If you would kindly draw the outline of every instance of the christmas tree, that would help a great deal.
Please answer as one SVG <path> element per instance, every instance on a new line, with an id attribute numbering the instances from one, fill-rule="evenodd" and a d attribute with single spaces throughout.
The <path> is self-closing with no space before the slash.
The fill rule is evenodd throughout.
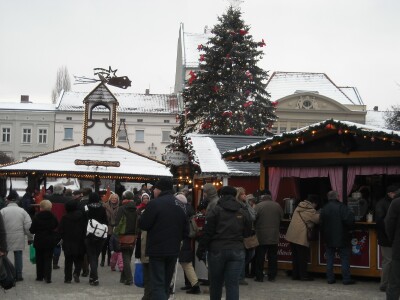
<path id="1" fill-rule="evenodd" d="M 256 42 L 249 32 L 250 28 L 242 19 L 240 9 L 231 6 L 223 16 L 218 18 L 219 22 L 211 31 L 213 35 L 205 45 L 198 45 L 200 70 L 196 72 L 191 72 L 182 95 L 185 106 L 185 110 L 177 118 L 179 125 L 174 128 L 176 135 L 173 136 L 176 147 L 182 135 L 193 132 L 208 134 L 231 135 L 254 135 L 261 136 L 267 133 L 276 119 L 274 103 L 270 102 L 269 95 L 265 89 L 268 73 L 257 66 L 258 61 L 262 58 L 263 52 L 261 48 L 265 46 L 264 40 Z"/>

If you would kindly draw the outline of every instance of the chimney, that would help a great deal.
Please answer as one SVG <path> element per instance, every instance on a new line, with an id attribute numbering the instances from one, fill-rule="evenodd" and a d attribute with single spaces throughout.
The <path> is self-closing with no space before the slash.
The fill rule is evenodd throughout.
<path id="1" fill-rule="evenodd" d="M 29 99 L 29 95 L 21 95 L 21 103 L 30 103 Z"/>
<path id="2" fill-rule="evenodd" d="M 145 89 L 145 94 L 148 95 L 150 94 L 150 89 Z"/>
<path id="3" fill-rule="evenodd" d="M 376 111 L 378 111 L 378 106 L 374 106 L 373 110 Z"/>

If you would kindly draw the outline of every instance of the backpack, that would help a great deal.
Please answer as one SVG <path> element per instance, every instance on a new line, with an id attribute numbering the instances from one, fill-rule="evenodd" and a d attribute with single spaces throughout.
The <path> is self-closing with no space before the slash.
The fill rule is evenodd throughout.
<path id="1" fill-rule="evenodd" d="M 15 276 L 15 269 L 13 265 L 6 255 L 2 255 L 4 256 L 0 256 L 0 285 L 3 289 L 7 290 L 10 289 L 15 286 L 16 279 Z"/>

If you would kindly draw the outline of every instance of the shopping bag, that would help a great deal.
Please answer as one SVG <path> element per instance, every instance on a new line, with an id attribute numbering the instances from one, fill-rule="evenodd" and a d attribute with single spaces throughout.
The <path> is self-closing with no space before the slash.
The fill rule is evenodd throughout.
<path id="1" fill-rule="evenodd" d="M 135 263 L 134 280 L 134 284 L 138 287 L 144 287 L 144 279 L 143 270 L 143 266 L 140 260 L 136 258 Z"/>
<path id="2" fill-rule="evenodd" d="M 36 251 L 33 245 L 34 244 L 30 244 L 29 250 L 30 252 L 30 261 L 32 264 L 36 264 Z"/>
<path id="3" fill-rule="evenodd" d="M 15 286 L 16 279 L 15 274 L 15 269 L 13 265 L 9 259 L 5 255 L 1 255 L 3 256 L 0 256 L 0 286 L 5 290 L 11 289 L 11 288 Z"/>

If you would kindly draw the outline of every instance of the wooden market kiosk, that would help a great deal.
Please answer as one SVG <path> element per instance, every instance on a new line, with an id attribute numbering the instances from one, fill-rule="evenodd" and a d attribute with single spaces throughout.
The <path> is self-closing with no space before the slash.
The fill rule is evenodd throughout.
<path id="1" fill-rule="evenodd" d="M 21 161 L 0 166 L 0 176 L 9 177 L 27 177 L 29 186 L 33 188 L 39 188 L 39 184 L 49 177 L 77 178 L 93 181 L 97 193 L 101 179 L 113 180 L 121 182 L 129 181 L 140 182 L 154 182 L 166 177 L 171 178 L 172 174 L 164 163 L 123 147 L 115 145 L 116 137 L 116 126 L 118 101 L 104 83 L 100 83 L 97 87 L 86 96 L 83 101 L 85 106 L 83 130 L 83 143 L 30 157 Z"/>
<path id="2" fill-rule="evenodd" d="M 222 155 L 226 160 L 237 161 L 260 161 L 260 189 L 269 189 L 274 200 L 283 205 L 284 198 L 293 198 L 299 201 L 305 199 L 308 193 L 318 194 L 322 200 L 321 207 L 326 201 L 326 195 L 329 190 L 337 190 L 342 201 L 347 204 L 353 201 L 352 196 L 355 192 L 361 194 L 367 204 L 368 211 L 373 212 L 375 203 L 384 196 L 386 187 L 391 184 L 400 182 L 400 132 L 382 129 L 344 121 L 328 120 L 269 138 L 257 143 L 234 150 L 227 151 Z M 377 239 L 375 222 L 365 222 L 365 216 L 361 215 L 356 223 L 352 241 L 351 271 L 353 275 L 376 277 L 380 276 L 381 260 Z M 325 250 L 322 238 L 312 244 L 309 271 L 314 272 L 326 272 Z M 291 253 L 289 243 L 284 239 L 289 220 L 282 221 L 278 256 L 280 269 L 291 269 Z M 340 273 L 340 269 L 335 266 L 335 272 Z"/>

